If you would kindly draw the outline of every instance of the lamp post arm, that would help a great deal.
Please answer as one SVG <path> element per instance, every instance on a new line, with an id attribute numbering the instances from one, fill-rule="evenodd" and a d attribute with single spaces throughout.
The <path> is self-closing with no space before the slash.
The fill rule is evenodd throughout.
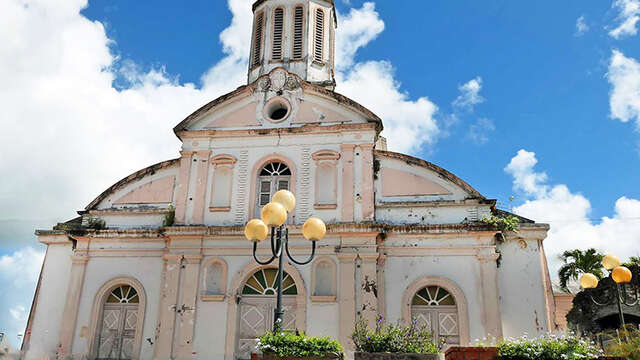
<path id="1" fill-rule="evenodd" d="M 262 261 L 258 258 L 257 253 L 257 247 L 258 243 L 256 242 L 254 242 L 253 249 L 253 256 L 256 262 L 261 265 L 267 265 L 273 262 L 276 258 L 275 254 L 267 261 Z"/>
<path id="2" fill-rule="evenodd" d="M 632 295 L 629 295 L 626 286 L 628 285 L 626 284 L 622 284 L 622 291 L 621 289 L 622 294 L 620 296 L 622 303 L 623 304 L 627 306 L 632 307 L 638 304 L 639 302 L 638 293 L 637 289 L 633 292 L 633 286 L 631 289 L 633 293 Z"/>
<path id="3" fill-rule="evenodd" d="M 315 256 L 316 246 L 316 241 L 312 241 L 312 251 L 310 256 L 306 261 L 302 262 L 300 262 L 294 259 L 290 253 L 288 245 L 288 241 L 285 247 L 287 255 L 291 261 L 298 265 L 305 265 L 309 264 L 313 260 Z"/>

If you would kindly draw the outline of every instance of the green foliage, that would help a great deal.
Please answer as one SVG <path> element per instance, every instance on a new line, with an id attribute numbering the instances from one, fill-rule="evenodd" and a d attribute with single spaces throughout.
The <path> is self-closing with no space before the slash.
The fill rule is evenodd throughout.
<path id="1" fill-rule="evenodd" d="M 106 222 L 102 219 L 92 217 L 88 219 L 86 228 L 89 229 L 97 230 L 101 230 L 106 229 Z"/>
<path id="2" fill-rule="evenodd" d="M 169 205 L 169 212 L 166 214 L 165 215 L 163 221 L 163 227 L 173 226 L 175 219 L 175 208 L 171 205 Z"/>
<path id="3" fill-rule="evenodd" d="M 640 256 L 633 256 L 631 257 L 630 257 L 629 261 L 623 264 L 624 266 L 629 267 L 637 265 L 640 266 Z"/>
<path id="4" fill-rule="evenodd" d="M 572 336 L 556 336 L 551 335 L 530 340 L 526 336 L 518 339 L 507 339 L 498 345 L 498 356 L 499 360 L 551 360 L 564 359 L 568 360 L 587 359 L 596 359 L 602 356 L 602 352 L 594 343 L 590 343 L 585 340 Z"/>
<path id="5" fill-rule="evenodd" d="M 263 353 L 272 353 L 279 357 L 304 357 L 334 355 L 337 358 L 342 358 L 342 354 L 343 348 L 338 342 L 327 337 L 309 337 L 304 334 L 295 334 L 287 332 L 275 333 L 269 332 L 259 338 L 257 348 Z"/>
<path id="6" fill-rule="evenodd" d="M 361 316 L 356 324 L 354 331 L 351 337 L 354 343 L 356 351 L 360 352 L 375 353 L 412 353 L 427 354 L 438 353 L 438 349 L 432 340 L 431 334 L 429 330 L 426 326 L 419 326 L 415 320 L 410 326 L 394 325 L 384 325 L 382 315 L 378 316 L 375 331 L 370 331 L 367 326 L 367 321 Z"/>
<path id="7" fill-rule="evenodd" d="M 640 360 L 640 330 L 635 328 L 631 325 L 628 325 L 627 329 L 616 332 L 611 331 L 604 334 L 604 336 L 608 336 L 614 340 L 612 345 L 607 349 L 607 355 L 625 358 L 629 360 Z"/>
<path id="8" fill-rule="evenodd" d="M 506 232 L 511 232 L 518 233 L 518 226 L 520 219 L 514 215 L 500 216 L 491 215 L 489 218 L 483 218 L 482 221 L 483 222 L 500 231 L 501 238 L 504 242 Z"/>
<path id="9" fill-rule="evenodd" d="M 592 248 L 585 251 L 579 249 L 569 250 L 565 251 L 560 257 L 564 264 L 560 268 L 558 273 L 561 287 L 566 291 L 568 291 L 567 283 L 571 280 L 577 280 L 580 275 L 584 273 L 591 273 L 600 279 L 604 277 L 601 263 L 603 256 L 596 250 Z"/>

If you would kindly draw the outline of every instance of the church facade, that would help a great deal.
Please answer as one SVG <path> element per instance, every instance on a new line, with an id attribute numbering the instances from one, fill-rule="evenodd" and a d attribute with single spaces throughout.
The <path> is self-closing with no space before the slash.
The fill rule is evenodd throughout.
<path id="1" fill-rule="evenodd" d="M 80 213 L 80 217 L 49 230 L 37 230 L 38 240 L 48 247 L 22 346 L 26 359 L 249 359 L 257 337 L 272 328 L 276 266 L 261 266 L 252 258 L 252 246 L 242 235 L 245 223 L 258 215 L 275 191 L 286 188 L 296 195 L 299 204 L 288 219 L 292 255 L 306 259 L 312 246 L 301 235 L 301 225 L 312 215 L 327 222 L 328 234 L 318 245 L 314 262 L 303 267 L 287 262 L 283 280 L 285 328 L 338 339 L 349 351 L 351 331 L 360 315 L 373 324 L 380 313 L 389 322 L 415 320 L 432 328 L 434 340 L 446 344 L 468 344 L 485 337 L 533 335 L 554 330 L 554 302 L 543 245 L 549 226 L 522 219 L 519 232 L 497 242 L 496 231 L 481 221 L 495 212 L 495 200 L 488 199 L 463 180 L 435 164 L 407 155 L 388 151 L 381 133 L 384 121 L 358 103 L 335 92 L 334 65 L 337 22 L 333 0 L 258 0 L 253 4 L 254 22 L 247 84 L 202 106 L 173 129 L 182 144 L 180 157 L 142 169 L 105 190 Z M 258 248 L 263 259 L 271 251 L 265 243 Z"/>

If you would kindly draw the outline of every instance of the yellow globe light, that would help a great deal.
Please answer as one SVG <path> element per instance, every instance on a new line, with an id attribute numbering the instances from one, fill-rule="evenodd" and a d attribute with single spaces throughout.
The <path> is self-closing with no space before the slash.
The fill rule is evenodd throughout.
<path id="1" fill-rule="evenodd" d="M 275 193 L 272 199 L 272 202 L 281 203 L 279 204 L 283 205 L 287 212 L 290 213 L 292 212 L 296 205 L 296 199 L 292 192 L 285 190 L 280 190 Z"/>
<path id="2" fill-rule="evenodd" d="M 303 235 L 307 240 L 312 241 L 319 241 L 325 236 L 326 232 L 326 225 L 321 219 L 317 218 L 309 218 L 304 224 L 302 228 Z"/>
<path id="3" fill-rule="evenodd" d="M 580 280 L 580 284 L 582 288 L 587 289 L 592 289 L 597 287 L 598 283 L 598 278 L 594 275 L 590 273 L 586 273 L 581 276 Z"/>
<path id="4" fill-rule="evenodd" d="M 271 202 L 264 206 L 261 212 L 261 216 L 262 220 L 267 226 L 274 227 L 278 227 L 284 224 L 286 220 L 287 216 L 287 212 L 284 206 L 279 203 L 275 202 Z"/>
<path id="5" fill-rule="evenodd" d="M 245 231 L 244 232 L 245 236 L 249 241 L 254 242 L 260 242 L 266 239 L 270 230 L 268 228 L 262 220 L 258 219 L 254 219 L 249 221 L 245 227 Z"/>
<path id="6" fill-rule="evenodd" d="M 617 266 L 619 267 L 614 268 L 612 273 L 612 277 L 615 282 L 621 284 L 627 283 L 631 282 L 632 278 L 632 274 L 630 270 L 626 267 L 622 266 Z"/>
<path id="7" fill-rule="evenodd" d="M 602 264 L 605 269 L 609 271 L 621 265 L 621 260 L 617 256 L 611 254 L 605 255 L 602 260 Z"/>

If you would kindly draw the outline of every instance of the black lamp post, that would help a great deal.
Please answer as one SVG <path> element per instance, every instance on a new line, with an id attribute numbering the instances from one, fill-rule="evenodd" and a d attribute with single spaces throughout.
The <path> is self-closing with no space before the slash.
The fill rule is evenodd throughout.
<path id="1" fill-rule="evenodd" d="M 640 304 L 640 288 L 637 286 L 628 285 L 632 281 L 632 273 L 627 267 L 621 266 L 621 262 L 619 258 L 613 255 L 607 255 L 602 259 L 602 264 L 609 273 L 609 277 L 611 280 L 611 288 L 606 290 L 603 297 L 598 298 L 594 297 L 593 291 L 598 285 L 598 279 L 595 275 L 588 273 L 584 274 L 580 279 L 580 283 L 582 287 L 590 292 L 589 296 L 592 302 L 598 306 L 610 306 L 616 302 L 619 315 L 620 324 L 622 328 L 626 327 L 622 305 L 633 306 Z M 631 288 L 627 290 L 627 285 Z"/>
<path id="2" fill-rule="evenodd" d="M 322 239 L 326 233 L 326 227 L 323 221 L 317 218 L 309 218 L 302 227 L 303 236 L 313 244 L 311 254 L 306 261 L 298 261 L 291 255 L 288 245 L 288 230 L 284 224 L 288 215 L 295 207 L 295 196 L 287 190 L 282 190 L 273 195 L 272 201 L 263 207 L 261 214 L 261 219 L 254 219 L 248 222 L 245 228 L 245 237 L 253 243 L 253 256 L 256 262 L 262 265 L 268 265 L 278 259 L 278 269 L 276 281 L 277 287 L 277 301 L 273 331 L 278 332 L 282 330 L 283 322 L 282 295 L 283 267 L 285 255 L 294 263 L 300 265 L 307 265 L 315 258 L 316 242 Z M 258 243 L 266 239 L 270 231 L 271 258 L 265 261 L 260 260 L 257 255 Z"/>

